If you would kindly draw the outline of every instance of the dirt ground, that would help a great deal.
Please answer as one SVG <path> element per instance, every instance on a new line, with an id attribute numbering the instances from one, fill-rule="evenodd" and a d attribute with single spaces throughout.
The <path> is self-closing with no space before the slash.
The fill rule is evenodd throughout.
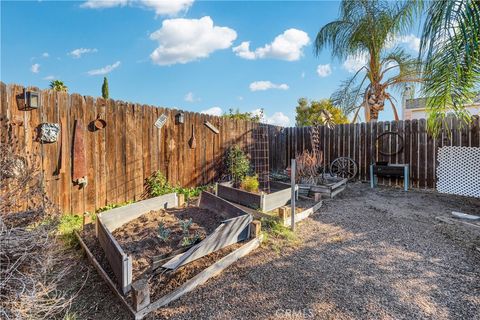
<path id="1" fill-rule="evenodd" d="M 302 242 L 300 246 L 283 248 L 280 253 L 264 248 L 258 249 L 229 268 L 220 275 L 149 318 L 156 319 L 434 319 L 480 319 L 480 250 L 479 232 L 460 224 L 449 224 L 436 220 L 437 216 L 451 217 L 451 210 L 480 215 L 480 200 L 416 190 L 407 192 L 397 189 L 382 187 L 371 190 L 367 184 L 354 183 L 334 199 L 324 201 L 324 205 L 315 215 L 299 224 L 297 231 Z M 127 314 L 85 260 L 80 260 L 78 274 L 88 274 L 89 279 L 81 291 L 71 310 L 80 319 L 130 319 Z"/>

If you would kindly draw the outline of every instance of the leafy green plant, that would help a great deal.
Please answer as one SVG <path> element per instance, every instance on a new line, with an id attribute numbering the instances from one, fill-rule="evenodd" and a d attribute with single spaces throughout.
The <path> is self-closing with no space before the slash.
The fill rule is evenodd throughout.
<path id="1" fill-rule="evenodd" d="M 188 187 L 175 186 L 169 185 L 168 181 L 161 171 L 156 171 L 151 177 L 146 179 L 146 191 L 149 197 L 154 197 L 166 194 L 173 193 L 181 194 L 185 195 L 185 199 L 187 200 L 193 197 L 198 197 L 202 191 L 204 191 L 208 186 L 192 187 L 188 188 Z"/>
<path id="2" fill-rule="evenodd" d="M 242 181 L 240 185 L 240 188 L 246 191 L 251 192 L 258 192 L 259 186 L 258 176 L 256 175 L 252 176 L 246 176 Z"/>
<path id="3" fill-rule="evenodd" d="M 132 201 L 129 201 L 121 203 L 115 204 L 111 204 L 101 207 L 96 210 L 96 213 L 100 213 L 106 211 L 116 208 L 120 207 L 134 203 L 133 199 Z"/>
<path id="4" fill-rule="evenodd" d="M 424 14 L 425 20 L 421 39 L 420 56 L 425 61 L 423 71 L 426 76 L 423 92 L 427 99 L 426 105 L 428 118 L 427 123 L 428 132 L 435 136 L 439 134 L 443 126 L 449 129 L 448 118 L 449 113 L 453 113 L 464 124 L 471 123 L 472 119 L 471 115 L 465 107 L 473 102 L 477 93 L 480 80 L 480 2 L 476 0 L 465 0 L 459 1 L 443 0 L 435 1 L 412 1 L 421 9 L 425 9 Z"/>
<path id="5" fill-rule="evenodd" d="M 187 234 L 184 234 L 184 238 L 183 236 L 181 243 L 181 246 L 185 247 L 196 243 L 201 237 L 200 233 L 196 232 L 195 233 L 193 236 L 190 235 L 188 230 L 187 229 Z"/>
<path id="6" fill-rule="evenodd" d="M 160 222 L 158 228 L 158 237 L 164 242 L 166 242 L 168 239 L 171 233 L 171 230 L 165 227 L 164 223 L 162 222 Z"/>
<path id="7" fill-rule="evenodd" d="M 182 229 L 182 231 L 184 235 L 188 235 L 189 234 L 189 230 L 193 223 L 192 219 L 191 218 L 188 220 L 180 220 L 179 223 Z"/>
<path id="8" fill-rule="evenodd" d="M 236 109 L 230 108 L 228 114 L 226 113 L 222 116 L 229 119 L 250 121 L 258 123 L 259 121 L 263 119 L 264 114 L 264 110 L 262 109 L 261 108 L 259 113 L 245 112 L 241 112 L 238 108 Z"/>
<path id="9" fill-rule="evenodd" d="M 285 247 L 289 247 L 296 246 L 301 242 L 298 238 L 296 234 L 288 227 L 284 226 L 282 222 L 275 218 L 262 218 L 261 223 L 263 231 L 264 240 L 263 243 L 278 253 L 280 253 L 281 249 Z"/>
<path id="10" fill-rule="evenodd" d="M 226 159 L 225 164 L 226 162 L 226 168 L 229 175 L 230 175 L 234 182 L 240 182 L 246 177 L 250 170 L 250 161 L 242 150 L 238 145 L 233 145 L 227 152 Z"/>
<path id="11" fill-rule="evenodd" d="M 67 246 L 70 247 L 76 246 L 78 244 L 78 240 L 73 232 L 83 229 L 83 218 L 80 216 L 71 214 L 67 214 L 60 217 L 58 226 L 57 227 L 57 233 Z"/>

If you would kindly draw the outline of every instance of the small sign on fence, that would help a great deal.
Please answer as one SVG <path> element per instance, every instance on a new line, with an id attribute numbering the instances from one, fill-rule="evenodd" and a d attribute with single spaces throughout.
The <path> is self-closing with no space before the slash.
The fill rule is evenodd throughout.
<path id="1" fill-rule="evenodd" d="M 164 114 L 162 114 L 156 121 L 154 124 L 157 128 L 161 129 L 165 124 L 167 120 L 167 116 Z"/>

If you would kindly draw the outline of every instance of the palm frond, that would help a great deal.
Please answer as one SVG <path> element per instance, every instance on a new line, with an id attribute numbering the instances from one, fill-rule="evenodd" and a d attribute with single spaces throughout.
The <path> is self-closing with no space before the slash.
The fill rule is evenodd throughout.
<path id="1" fill-rule="evenodd" d="M 465 122 L 470 122 L 470 116 L 465 110 L 464 105 L 469 103 L 473 98 L 480 82 L 480 12 L 479 8 L 480 4 L 479 0 L 438 0 L 431 3 L 429 7 L 421 42 L 420 57 L 426 60 L 424 71 L 426 79 L 423 91 L 427 99 L 428 120 L 427 122 L 430 133 L 437 134 L 446 115 L 450 111 Z"/>
<path id="2" fill-rule="evenodd" d="M 332 102 L 336 107 L 341 109 L 345 115 L 348 115 L 356 109 L 361 107 L 364 98 L 365 82 L 368 77 L 365 73 L 361 79 L 356 79 L 362 69 L 361 69 L 352 77 L 342 82 L 339 88 L 332 94 L 330 98 Z"/>

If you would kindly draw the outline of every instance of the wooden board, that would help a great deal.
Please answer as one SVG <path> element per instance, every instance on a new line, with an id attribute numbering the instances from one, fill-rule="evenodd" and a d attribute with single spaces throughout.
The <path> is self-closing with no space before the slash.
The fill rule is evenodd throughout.
<path id="1" fill-rule="evenodd" d="M 186 264 L 225 247 L 248 238 L 249 232 L 249 224 L 253 221 L 253 217 L 249 214 L 219 197 L 207 192 L 202 192 L 200 200 L 200 207 L 214 211 L 224 217 L 229 217 L 225 221 L 203 240 L 183 254 L 177 256 L 165 263 L 162 267 L 168 269 L 176 269 Z"/>
<path id="2" fill-rule="evenodd" d="M 217 195 L 222 198 L 233 202 L 241 204 L 254 209 L 260 209 L 262 206 L 262 197 L 260 194 L 256 194 L 242 190 L 226 186 L 222 184 L 217 184 Z"/>
<path id="3" fill-rule="evenodd" d="M 115 295 L 122 303 L 134 317 L 135 316 L 135 312 L 130 305 L 118 290 L 115 284 L 108 275 L 95 258 L 79 234 L 75 230 L 75 234 L 80 243 L 80 245 L 86 254 L 88 259 L 92 264 L 98 273 Z"/>
<path id="4" fill-rule="evenodd" d="M 207 282 L 211 278 L 216 276 L 239 259 L 247 255 L 252 251 L 259 247 L 264 237 L 261 236 L 252 240 L 213 264 L 172 292 L 152 303 L 147 307 L 136 313 L 136 319 L 141 319 L 151 312 L 170 303 L 199 286 Z"/>
<path id="5" fill-rule="evenodd" d="M 267 212 L 278 208 L 290 202 L 292 190 L 289 188 L 287 189 L 281 190 L 279 191 L 264 195 L 264 200 L 263 204 L 262 209 L 263 212 Z"/>
<path id="6" fill-rule="evenodd" d="M 115 275 L 117 283 L 124 294 L 130 291 L 132 279 L 132 259 L 125 254 L 123 250 L 110 232 L 99 217 L 96 222 L 97 237 L 112 270 Z"/>
<path id="7" fill-rule="evenodd" d="M 144 200 L 124 206 L 106 211 L 98 214 L 98 219 L 102 221 L 108 230 L 112 232 L 126 223 L 141 216 L 142 215 L 151 211 L 152 210 L 156 210 L 176 207 L 178 203 L 178 199 L 175 193 L 164 195 Z"/>
<path id="8" fill-rule="evenodd" d="M 305 210 L 299 213 L 296 213 L 295 216 L 295 223 L 297 223 L 307 218 L 311 215 L 313 214 L 320 209 L 323 204 L 322 200 L 312 207 Z M 287 219 L 284 221 L 284 225 L 287 226 L 291 226 L 291 219 Z"/>

